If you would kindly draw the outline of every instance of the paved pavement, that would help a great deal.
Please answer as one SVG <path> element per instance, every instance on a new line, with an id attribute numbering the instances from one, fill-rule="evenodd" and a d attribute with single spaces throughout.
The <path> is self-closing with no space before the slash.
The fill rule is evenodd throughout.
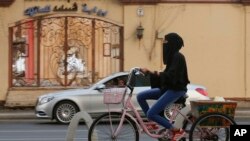
<path id="1" fill-rule="evenodd" d="M 36 118 L 34 110 L 34 108 L 6 108 L 0 107 L 0 119 L 34 119 Z"/>
<path id="2" fill-rule="evenodd" d="M 0 108 L 0 119 L 34 119 L 36 118 L 35 113 L 33 108 L 25 108 L 13 109 L 7 108 L 9 109 Z M 250 119 L 250 106 L 249 108 L 245 108 L 245 107 L 243 108 L 237 108 L 235 112 L 235 118 L 238 119 Z"/>

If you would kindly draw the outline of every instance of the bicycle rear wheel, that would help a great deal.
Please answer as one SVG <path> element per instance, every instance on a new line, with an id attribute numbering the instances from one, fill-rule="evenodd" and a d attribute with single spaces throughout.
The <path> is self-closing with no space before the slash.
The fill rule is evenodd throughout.
<path id="1" fill-rule="evenodd" d="M 110 113 L 106 113 L 102 115 L 93 122 L 89 130 L 88 137 L 88 141 L 139 141 L 139 133 L 137 129 L 137 127 L 132 119 L 127 116 L 126 115 L 122 126 L 117 136 L 114 136 L 114 132 L 115 132 L 121 120 L 122 113 L 112 112 Z"/>
<path id="2" fill-rule="evenodd" d="M 200 140 L 205 141 L 229 141 L 230 139 L 230 125 L 236 125 L 236 123 L 232 118 L 227 115 L 220 113 L 209 113 L 199 117 L 192 126 L 190 130 L 189 136 L 189 140 L 192 141 L 196 141 Z"/>

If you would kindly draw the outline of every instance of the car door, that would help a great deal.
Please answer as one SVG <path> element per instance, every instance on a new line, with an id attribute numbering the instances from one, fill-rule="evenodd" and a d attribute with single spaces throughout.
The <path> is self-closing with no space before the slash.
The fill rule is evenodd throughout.
<path id="1" fill-rule="evenodd" d="M 98 100 L 94 100 L 92 97 L 94 96 L 95 98 L 96 96 L 101 94 L 101 92 L 93 88 L 89 88 L 89 89 L 82 91 L 81 94 L 78 95 L 78 97 L 75 97 L 75 101 L 79 101 L 76 103 L 78 103 L 81 109 L 82 110 L 87 112 L 88 113 L 92 113 L 93 111 L 93 106 L 97 105 L 96 104 L 96 103 L 100 103 L 100 100 L 96 99 Z"/>
<path id="2" fill-rule="evenodd" d="M 92 101 L 90 103 L 91 112 L 94 113 L 99 113 L 106 112 L 108 111 L 108 107 L 107 107 L 108 105 L 110 109 L 115 110 L 120 110 L 121 106 L 120 104 L 113 104 L 107 105 L 103 103 L 103 95 L 104 89 L 95 89 L 96 93 L 91 95 L 90 99 L 88 100 Z M 125 84 L 124 86 L 118 84 L 122 84 L 118 82 L 122 80 L 125 81 L 122 83 L 126 83 L 127 77 L 127 75 L 118 75 L 120 76 L 113 77 L 107 81 L 102 84 L 105 86 L 105 89 L 125 88 Z"/>

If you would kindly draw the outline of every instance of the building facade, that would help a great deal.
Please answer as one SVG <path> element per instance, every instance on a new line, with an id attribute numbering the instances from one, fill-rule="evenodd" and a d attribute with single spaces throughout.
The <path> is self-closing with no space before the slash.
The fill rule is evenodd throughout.
<path id="1" fill-rule="evenodd" d="M 201 84 L 207 87 L 210 96 L 222 96 L 228 98 L 248 99 L 250 95 L 250 81 L 250 0 L 208 0 L 204 1 L 198 0 L 19 0 L 0 0 L 0 58 L 2 62 L 1 74 L 0 101 L 6 106 L 34 106 L 37 96 L 52 91 L 83 87 L 95 82 L 111 73 L 128 70 L 132 67 L 147 67 L 153 70 L 161 70 L 165 67 L 162 62 L 162 42 L 165 34 L 171 32 L 178 32 L 184 38 L 184 47 L 181 51 L 185 54 L 188 65 L 189 76 L 192 83 Z"/>

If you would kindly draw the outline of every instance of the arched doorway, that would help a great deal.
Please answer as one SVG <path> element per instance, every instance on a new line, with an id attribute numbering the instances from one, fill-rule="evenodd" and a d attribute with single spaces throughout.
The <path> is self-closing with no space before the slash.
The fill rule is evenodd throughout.
<path id="1" fill-rule="evenodd" d="M 10 50 L 11 50 L 12 64 L 11 86 L 37 86 L 41 87 L 58 86 L 76 87 L 88 85 L 112 73 L 116 72 L 123 71 L 123 54 L 122 37 L 123 31 L 122 26 L 100 19 L 75 16 L 52 16 L 35 19 L 37 20 L 30 20 L 22 21 L 9 29 L 12 36 L 10 40 L 12 44 Z"/>

